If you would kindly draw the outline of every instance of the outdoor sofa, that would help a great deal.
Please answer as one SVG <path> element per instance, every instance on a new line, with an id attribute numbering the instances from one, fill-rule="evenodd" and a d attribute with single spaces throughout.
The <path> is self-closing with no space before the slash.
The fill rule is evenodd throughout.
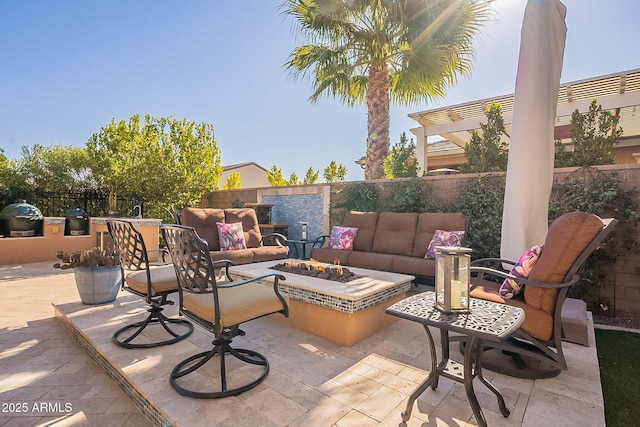
<path id="1" fill-rule="evenodd" d="M 430 245 L 454 245 L 459 246 L 465 243 L 469 219 L 463 213 L 419 213 L 369 212 L 347 211 L 340 227 L 357 230 L 350 249 L 337 249 L 341 245 L 336 243 L 336 227 L 332 228 L 332 236 L 325 240 L 325 246 L 312 249 L 311 258 L 323 262 L 414 275 L 421 281 L 432 284 L 435 273 L 435 259 L 425 257 Z M 438 242 L 439 236 L 452 235 L 460 239 L 456 242 L 443 240 Z"/>
<path id="2" fill-rule="evenodd" d="M 183 208 L 176 216 L 180 224 L 193 227 L 198 235 L 208 243 L 212 261 L 223 260 L 230 260 L 236 265 L 275 260 L 287 258 L 289 250 L 285 237 L 277 234 L 269 234 L 277 244 L 271 247 L 263 245 L 264 236 L 261 234 L 255 210 L 251 208 L 234 208 L 226 209 L 204 208 Z M 223 238 L 221 242 L 219 230 L 224 229 L 219 224 L 242 224 L 242 236 L 236 235 L 243 243 L 234 238 L 233 243 L 238 245 L 228 250 L 220 246 L 230 240 Z"/>

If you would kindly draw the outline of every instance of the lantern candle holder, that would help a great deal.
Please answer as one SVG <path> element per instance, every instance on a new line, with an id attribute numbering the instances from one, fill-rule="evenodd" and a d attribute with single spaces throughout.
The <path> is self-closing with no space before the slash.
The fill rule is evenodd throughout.
<path id="1" fill-rule="evenodd" d="M 307 240 L 308 236 L 308 222 L 301 222 L 301 240 Z"/>
<path id="2" fill-rule="evenodd" d="M 436 294 L 435 304 L 436 308 L 445 313 L 466 313 L 470 312 L 470 300 L 469 296 L 470 278 L 470 253 L 473 249 L 462 247 L 440 246 L 436 246 L 436 284 L 435 288 Z"/>

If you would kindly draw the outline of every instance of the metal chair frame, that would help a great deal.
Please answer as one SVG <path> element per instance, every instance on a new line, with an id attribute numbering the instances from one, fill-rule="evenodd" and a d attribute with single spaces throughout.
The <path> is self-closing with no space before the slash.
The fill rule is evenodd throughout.
<path id="1" fill-rule="evenodd" d="M 207 242 L 198 236 L 193 227 L 177 225 L 162 225 L 161 230 L 171 255 L 178 279 L 179 287 L 180 312 L 214 334 L 213 349 L 189 357 L 175 366 L 170 375 L 170 383 L 179 394 L 190 397 L 206 399 L 239 395 L 261 383 L 269 372 L 269 363 L 266 357 L 255 351 L 244 349 L 236 349 L 231 346 L 234 337 L 246 335 L 244 331 L 240 329 L 240 325 L 221 326 L 220 300 L 219 289 L 232 288 L 260 281 L 273 276 L 273 289 L 277 297 L 282 303 L 283 309 L 275 312 L 288 316 L 288 304 L 279 291 L 279 281 L 286 278 L 280 274 L 274 273 L 234 283 L 229 273 L 229 266 L 234 264 L 228 260 L 211 261 Z M 216 391 L 195 391 L 179 385 L 177 380 L 199 369 L 216 355 L 220 358 L 220 372 L 221 388 Z M 262 366 L 262 373 L 255 379 L 233 388 L 228 388 L 225 358 L 228 354 L 246 363 Z M 213 322 L 197 315 L 184 307 L 184 293 L 203 294 L 213 294 L 213 308 L 216 317 Z M 217 283 L 216 278 L 222 268 L 224 271 L 225 283 Z M 261 317 L 274 313 L 266 313 L 255 318 Z"/>
<path id="2" fill-rule="evenodd" d="M 144 320 L 123 327 L 116 331 L 112 338 L 113 342 L 119 346 L 126 348 L 149 348 L 173 344 L 188 337 L 193 331 L 193 324 L 185 319 L 176 319 L 167 317 L 162 313 L 164 305 L 173 305 L 173 301 L 167 299 L 170 294 L 178 292 L 177 287 L 169 291 L 153 292 L 148 252 L 142 235 L 129 220 L 107 220 L 107 227 L 112 238 L 114 245 L 119 257 L 123 277 L 122 289 L 141 297 L 149 304 L 148 315 Z M 147 327 L 156 323 L 160 324 L 171 337 L 165 340 L 153 342 L 137 343 L 133 342 Z M 147 290 L 144 294 L 126 284 L 126 274 L 133 271 L 145 271 L 147 282 Z M 187 326 L 188 330 L 181 334 L 171 329 L 170 324 Z M 123 334 L 130 331 L 134 333 L 126 334 L 124 339 Z M 162 257 L 164 261 L 165 252 L 163 250 Z"/>

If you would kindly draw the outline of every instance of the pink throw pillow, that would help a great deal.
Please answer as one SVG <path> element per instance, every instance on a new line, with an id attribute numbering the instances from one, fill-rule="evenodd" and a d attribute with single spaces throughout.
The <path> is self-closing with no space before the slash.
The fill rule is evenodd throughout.
<path id="1" fill-rule="evenodd" d="M 333 226 L 329 239 L 328 247 L 333 249 L 346 250 L 353 250 L 353 243 L 359 229 L 355 227 L 351 227 Z"/>
<path id="2" fill-rule="evenodd" d="M 220 246 L 222 251 L 233 250 L 246 249 L 246 245 L 243 231 L 242 222 L 234 223 L 227 223 L 217 222 L 216 224 L 218 229 Z"/>
<path id="3" fill-rule="evenodd" d="M 510 274 L 520 278 L 528 278 L 532 269 L 542 252 L 544 245 L 536 245 L 526 251 L 518 260 L 510 272 Z M 519 294 L 525 286 L 514 279 L 504 279 L 504 280 L 499 290 L 499 294 L 505 299 L 510 299 Z"/>
<path id="4" fill-rule="evenodd" d="M 436 255 L 436 246 L 461 246 L 462 241 L 464 237 L 465 231 L 454 231 L 436 230 L 432 239 L 429 245 L 426 253 L 424 257 L 426 259 L 435 259 Z"/>

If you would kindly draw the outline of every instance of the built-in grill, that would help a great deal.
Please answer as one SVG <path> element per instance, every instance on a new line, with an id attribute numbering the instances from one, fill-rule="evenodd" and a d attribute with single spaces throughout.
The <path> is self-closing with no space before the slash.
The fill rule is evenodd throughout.
<path id="1" fill-rule="evenodd" d="M 85 235 L 89 234 L 89 219 L 86 213 L 80 208 L 76 206 L 76 208 L 67 209 L 65 212 L 65 235 Z"/>
<path id="2" fill-rule="evenodd" d="M 16 203 L 10 204 L 0 211 L 0 228 L 4 237 L 17 237 L 38 236 L 42 234 L 43 220 L 43 216 L 40 210 L 36 207 L 30 204 L 26 203 L 26 200 L 17 200 Z"/>

